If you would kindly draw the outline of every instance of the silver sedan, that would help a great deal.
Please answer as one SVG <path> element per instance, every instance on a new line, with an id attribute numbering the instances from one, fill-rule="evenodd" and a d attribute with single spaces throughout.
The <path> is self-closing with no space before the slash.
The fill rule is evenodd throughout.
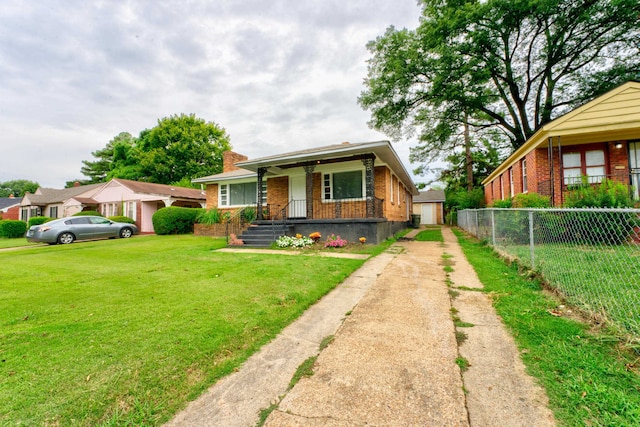
<path id="1" fill-rule="evenodd" d="M 50 244 L 68 244 L 78 240 L 85 240 L 107 238 L 128 238 L 139 232 L 137 227 L 132 224 L 112 221 L 106 218 L 97 216 L 76 216 L 53 220 L 40 225 L 35 225 L 29 228 L 26 234 L 27 241 L 32 242 L 42 242 Z"/>

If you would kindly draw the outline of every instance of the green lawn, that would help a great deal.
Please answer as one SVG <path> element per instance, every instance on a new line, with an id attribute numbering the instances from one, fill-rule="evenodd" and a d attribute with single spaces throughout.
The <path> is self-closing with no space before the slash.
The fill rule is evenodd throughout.
<path id="1" fill-rule="evenodd" d="M 221 377 L 231 372 L 250 355 L 363 263 L 359 260 L 305 256 L 222 253 L 214 252 L 225 242 L 205 237 L 183 236 L 141 236 L 130 239 L 87 242 L 0 252 L 1 277 L 0 286 L 0 425 L 26 426 L 35 425 L 159 425 Z"/>
<path id="2" fill-rule="evenodd" d="M 521 350 L 521 357 L 528 370 L 545 388 L 557 420 L 561 426 L 640 426 L 640 376 L 638 372 L 640 365 L 639 350 L 627 345 L 610 331 L 590 331 L 588 325 L 563 317 L 558 317 L 551 314 L 562 303 L 543 291 L 539 282 L 527 279 L 514 265 L 506 266 L 489 247 L 464 237 L 461 232 L 455 231 L 467 258 L 476 271 L 487 292 L 493 299 L 496 310 L 510 330 Z"/>
<path id="3" fill-rule="evenodd" d="M 12 239 L 4 238 L 0 238 L 0 249 L 7 248 L 27 246 L 43 246 L 43 244 L 31 243 L 27 242 L 26 238 L 10 238 Z"/>
<path id="4" fill-rule="evenodd" d="M 414 239 L 418 241 L 429 241 L 444 242 L 440 226 L 436 228 L 428 228 L 420 232 L 416 235 Z"/>
<path id="5" fill-rule="evenodd" d="M 630 333 L 640 337 L 640 250 L 635 245 L 602 246 L 565 244 L 540 244 L 535 246 L 535 267 L 553 287 L 557 289 L 574 304 L 592 315 L 603 315 L 610 321 L 615 323 Z M 530 266 L 530 246 L 520 245 L 510 245 L 504 249 Z"/>

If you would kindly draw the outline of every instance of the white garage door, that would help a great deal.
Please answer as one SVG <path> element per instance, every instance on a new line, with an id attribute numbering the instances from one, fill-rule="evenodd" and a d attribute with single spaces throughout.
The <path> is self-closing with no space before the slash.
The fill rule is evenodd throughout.
<path id="1" fill-rule="evenodd" d="M 436 224 L 435 220 L 434 209 L 434 204 L 430 203 L 424 203 L 423 205 L 422 203 L 421 216 L 421 224 L 425 224 L 430 225 Z"/>

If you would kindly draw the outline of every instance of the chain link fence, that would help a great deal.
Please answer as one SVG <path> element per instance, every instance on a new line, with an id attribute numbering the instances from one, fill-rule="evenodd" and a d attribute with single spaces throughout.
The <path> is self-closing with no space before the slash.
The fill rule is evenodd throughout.
<path id="1" fill-rule="evenodd" d="M 517 258 L 521 263 L 538 272 L 571 303 L 589 314 L 616 324 L 640 338 L 640 209 L 491 209 L 465 210 L 458 212 L 458 226 L 482 240 L 486 241 L 499 251 Z"/>

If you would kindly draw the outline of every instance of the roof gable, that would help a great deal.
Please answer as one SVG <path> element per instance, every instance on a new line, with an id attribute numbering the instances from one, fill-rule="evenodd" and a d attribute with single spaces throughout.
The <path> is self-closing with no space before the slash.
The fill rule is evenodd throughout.
<path id="1" fill-rule="evenodd" d="M 546 124 L 539 130 L 501 164 L 481 183 L 486 185 L 513 165 L 531 151 L 539 147 L 547 146 L 551 137 L 555 146 L 601 142 L 636 139 L 640 137 L 640 81 L 629 81 L 558 118 Z"/>
<path id="2" fill-rule="evenodd" d="M 624 84 L 547 124 L 542 129 L 552 134 L 551 136 L 559 136 L 563 134 L 569 134 L 593 132 L 604 130 L 623 129 L 629 126 L 637 127 L 640 120 L 640 82 L 631 81 Z"/>

